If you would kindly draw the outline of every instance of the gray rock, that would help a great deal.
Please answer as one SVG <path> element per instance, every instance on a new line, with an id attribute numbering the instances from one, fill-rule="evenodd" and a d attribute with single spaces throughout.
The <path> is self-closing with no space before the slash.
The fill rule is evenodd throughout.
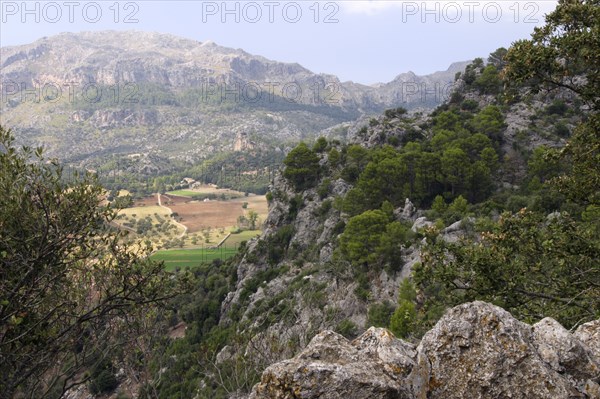
<path id="1" fill-rule="evenodd" d="M 469 217 L 463 220 L 460 220 L 448 226 L 441 231 L 442 239 L 448 242 L 456 242 L 463 238 L 465 234 L 465 223 L 474 223 L 476 219 Z"/>
<path id="2" fill-rule="evenodd" d="M 337 179 L 333 184 L 331 190 L 332 194 L 335 196 L 343 196 L 353 187 L 350 185 L 342 179 Z"/>
<path id="3" fill-rule="evenodd" d="M 225 345 L 222 349 L 217 355 L 215 361 L 216 359 L 216 364 L 221 364 L 231 359 L 235 356 L 235 349 L 229 345 Z"/>
<path id="4" fill-rule="evenodd" d="M 64 395 L 65 399 L 93 399 L 93 395 L 90 394 L 88 388 L 84 385 L 80 385 L 69 390 Z"/>
<path id="5" fill-rule="evenodd" d="M 600 366 L 595 359 L 594 354 L 590 350 L 585 343 L 573 335 L 555 320 L 551 318 L 545 318 L 534 325 L 534 342 L 541 358 L 555 370 L 560 373 L 566 373 L 579 382 L 584 382 L 588 379 L 598 378 L 600 375 Z"/>
<path id="6" fill-rule="evenodd" d="M 402 384 L 414 365 L 414 347 L 397 339 L 387 330 L 378 328 L 370 328 L 367 332 L 353 342 L 332 331 L 325 331 L 317 335 L 301 353 L 292 359 L 270 366 L 263 374 L 260 382 L 255 387 L 250 399 L 273 398 L 319 398 L 323 399 L 344 398 L 411 398 L 408 387 Z"/>
<path id="7" fill-rule="evenodd" d="M 449 310 L 423 338 L 416 350 L 413 345 L 397 339 L 386 329 L 372 328 L 352 342 L 331 331 L 325 331 L 317 335 L 303 351 L 293 358 L 270 366 L 264 372 L 260 383 L 255 386 L 250 398 L 255 399 L 280 398 L 371 398 L 458 399 L 533 398 L 556 399 L 600 397 L 598 356 L 587 344 L 597 338 L 599 321 L 582 326 L 576 334 L 571 334 L 551 318 L 544 319 L 533 327 L 517 320 L 501 308 L 484 302 L 474 302 L 461 305 Z"/>
<path id="8" fill-rule="evenodd" d="M 465 398 L 568 398 L 578 394 L 569 380 L 548 365 L 537 352 L 532 327 L 515 319 L 506 311 L 496 306 L 482 302 L 474 302 L 458 306 L 448 311 L 430 332 L 425 334 L 418 348 L 418 365 L 411 377 L 415 398 L 423 399 L 428 398 L 452 399 Z"/>
<path id="9" fill-rule="evenodd" d="M 319 261 L 320 263 L 324 263 L 328 262 L 332 259 L 333 255 L 333 246 L 330 244 L 326 244 L 328 245 L 323 246 L 320 251 L 319 254 Z"/>
<path id="10" fill-rule="evenodd" d="M 412 245 L 411 247 L 407 248 L 403 254 L 403 259 L 405 262 L 402 269 L 400 273 L 399 280 L 401 281 L 405 279 L 410 278 L 414 265 L 421 261 L 420 252 L 416 245 Z"/>
<path id="11" fill-rule="evenodd" d="M 589 349 L 593 352 L 596 359 L 600 359 L 600 320 L 596 320 L 580 325 L 576 330 L 573 335 L 577 338 L 582 342 L 587 345 Z"/>
<path id="12" fill-rule="evenodd" d="M 294 223 L 295 229 L 295 234 L 291 240 L 290 245 L 296 244 L 300 248 L 305 248 L 317 239 L 316 235 L 321 223 L 318 219 L 313 216 L 322 204 L 320 202 L 304 200 L 304 205 L 298 212 L 298 214 Z M 316 194 L 312 195 L 316 197 Z"/>
<path id="13" fill-rule="evenodd" d="M 317 241 L 317 244 L 322 245 L 326 245 L 324 244 L 330 245 L 333 240 L 333 233 L 337 225 L 341 220 L 337 214 L 333 214 L 333 215 L 327 218 L 323 224 L 323 230 L 320 236 Z"/>
<path id="14" fill-rule="evenodd" d="M 458 221 L 448 226 L 442 230 L 442 233 L 448 234 L 451 233 L 461 230 L 463 222 L 461 220 Z"/>
<path id="15" fill-rule="evenodd" d="M 418 230 L 423 228 L 432 226 L 433 224 L 432 222 L 427 220 L 426 217 L 420 217 L 416 219 L 411 228 L 412 232 L 417 232 Z"/>
<path id="16" fill-rule="evenodd" d="M 409 198 L 406 198 L 404 207 L 403 208 L 399 208 L 394 211 L 394 215 L 398 220 L 405 221 L 412 221 L 417 210 L 416 208 L 410 200 Z"/>

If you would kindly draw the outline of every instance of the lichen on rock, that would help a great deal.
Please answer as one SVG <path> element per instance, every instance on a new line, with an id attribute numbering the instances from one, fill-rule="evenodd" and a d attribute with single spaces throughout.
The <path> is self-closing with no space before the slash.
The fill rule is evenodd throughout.
<path id="1" fill-rule="evenodd" d="M 255 386 L 250 399 L 316 398 L 328 399 L 339 398 L 378 398 L 444 399 L 533 398 L 555 399 L 564 398 L 599 398 L 600 375 L 594 337 L 598 335 L 600 323 L 594 322 L 582 326 L 574 335 L 552 319 L 547 318 L 532 326 L 517 320 L 508 312 L 492 304 L 477 301 L 451 308 L 423 338 L 417 347 L 396 338 L 388 330 L 373 327 L 352 342 L 332 331 L 324 331 L 315 336 L 306 348 L 293 358 L 270 366 L 264 372 L 260 383 Z"/>

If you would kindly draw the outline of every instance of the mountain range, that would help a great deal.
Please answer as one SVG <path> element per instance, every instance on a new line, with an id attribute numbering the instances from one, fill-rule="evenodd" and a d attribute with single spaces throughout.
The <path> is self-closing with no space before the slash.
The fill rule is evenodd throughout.
<path id="1" fill-rule="evenodd" d="M 455 62 L 447 70 L 423 76 L 410 72 L 399 74 L 393 81 L 369 86 L 352 82 L 342 82 L 334 75 L 314 73 L 298 64 L 273 61 L 241 50 L 222 47 L 210 41 L 200 42 L 165 34 L 134 31 L 103 31 L 98 32 L 67 33 L 42 38 L 31 44 L 1 48 L 0 58 L 2 90 L 2 124 L 16 130 L 19 141 L 33 145 L 43 145 L 51 155 L 80 166 L 100 166 L 107 154 L 149 154 L 190 163 L 209 158 L 214 154 L 243 149 L 239 145 L 241 139 L 251 141 L 254 149 L 271 149 L 314 137 L 322 130 L 391 108 L 399 107 L 426 112 L 439 104 L 449 95 L 456 73 L 462 71 L 468 62 Z M 336 133 L 345 136 L 343 126 Z"/>

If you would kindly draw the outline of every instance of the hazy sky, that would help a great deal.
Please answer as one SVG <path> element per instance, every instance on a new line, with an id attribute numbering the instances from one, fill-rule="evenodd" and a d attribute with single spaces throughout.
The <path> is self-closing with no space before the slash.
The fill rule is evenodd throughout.
<path id="1" fill-rule="evenodd" d="M 510 0 L 488 1 L 361 1 L 357 0 L 335 1 L 181 1 L 153 0 L 119 1 L 114 0 L 80 1 L 0 1 L 1 18 L 0 31 L 0 46 L 6 46 L 30 43 L 42 37 L 64 32 L 103 30 L 133 30 L 162 32 L 202 41 L 211 40 L 222 46 L 237 48 L 278 61 L 297 62 L 315 72 L 335 74 L 343 79 L 367 84 L 390 81 L 398 74 L 409 71 L 424 74 L 446 69 L 452 62 L 486 56 L 498 47 L 508 47 L 515 39 L 528 38 L 534 27 L 543 24 L 545 14 L 554 9 L 558 1 L 524 1 Z"/>

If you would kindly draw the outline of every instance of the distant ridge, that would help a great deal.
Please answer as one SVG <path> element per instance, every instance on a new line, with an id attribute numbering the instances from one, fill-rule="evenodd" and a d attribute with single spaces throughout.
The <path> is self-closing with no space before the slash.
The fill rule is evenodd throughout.
<path id="1" fill-rule="evenodd" d="M 432 109 L 443 101 L 453 83 L 455 72 L 465 67 L 467 62 L 454 63 L 446 70 L 423 76 L 403 72 L 390 82 L 372 86 L 351 82 L 342 82 L 335 75 L 314 73 L 298 63 L 283 63 L 237 49 L 223 47 L 209 40 L 202 42 L 162 33 L 134 31 L 99 31 L 95 32 L 65 33 L 39 39 L 29 44 L 1 48 L 0 73 L 4 96 L 0 109 L 3 114 L 3 123 L 21 132 L 17 137 L 26 143 L 45 145 L 53 155 L 86 164 L 89 159 L 105 158 L 107 154 L 126 154 L 143 150 L 150 154 L 192 160 L 231 150 L 236 135 L 240 133 L 254 135 L 253 140 L 267 147 L 278 146 L 314 136 L 324 129 L 390 108 L 403 107 L 408 109 L 426 111 Z"/>

